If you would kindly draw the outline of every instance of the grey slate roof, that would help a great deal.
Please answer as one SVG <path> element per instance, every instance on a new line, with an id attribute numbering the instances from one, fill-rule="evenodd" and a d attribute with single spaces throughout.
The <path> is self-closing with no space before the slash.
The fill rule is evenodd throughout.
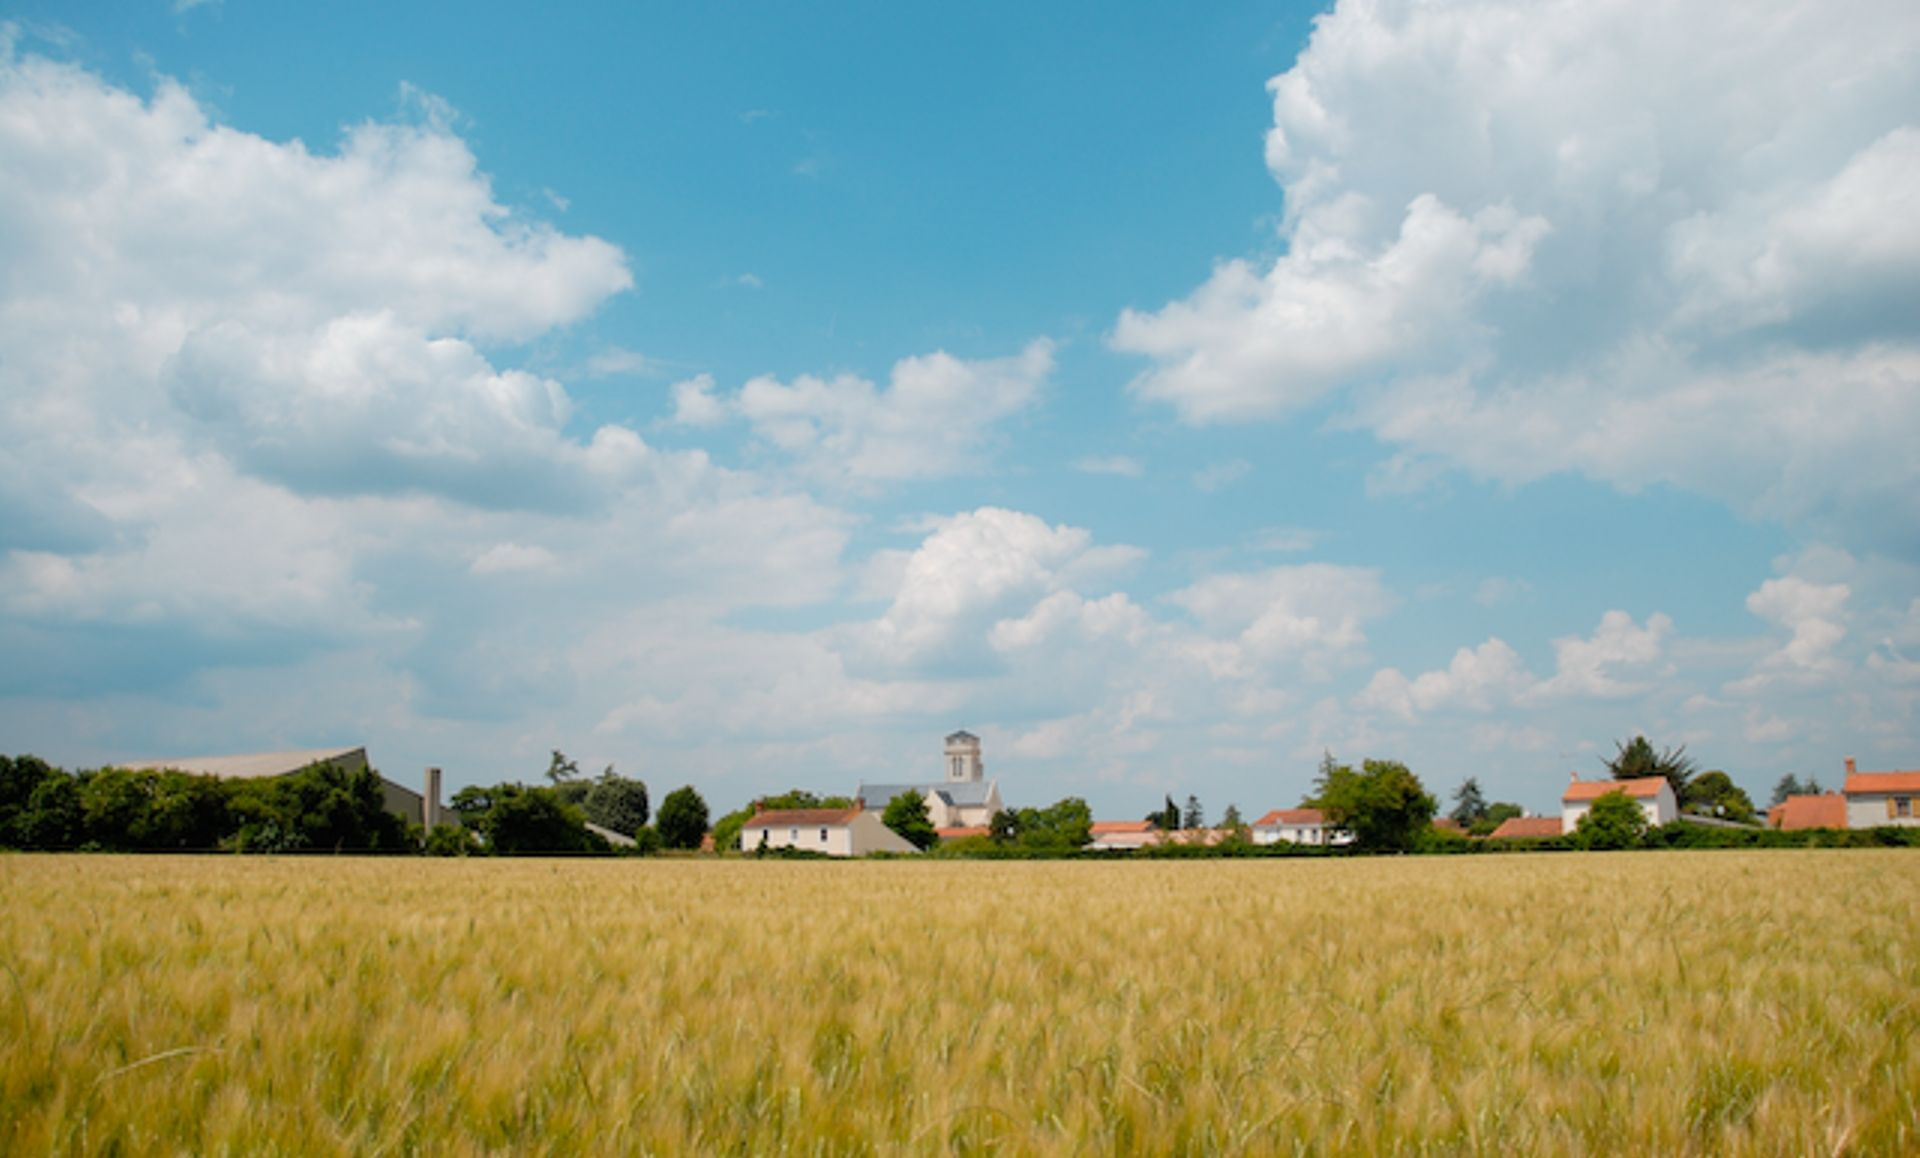
<path id="1" fill-rule="evenodd" d="M 977 806 L 986 804 L 993 785 L 992 781 L 970 781 L 966 782 L 939 782 L 920 784 L 861 784 L 857 791 L 857 797 L 867 809 L 882 808 L 896 796 L 902 793 L 911 793 L 922 797 L 930 792 L 937 793 L 950 805 Z"/>

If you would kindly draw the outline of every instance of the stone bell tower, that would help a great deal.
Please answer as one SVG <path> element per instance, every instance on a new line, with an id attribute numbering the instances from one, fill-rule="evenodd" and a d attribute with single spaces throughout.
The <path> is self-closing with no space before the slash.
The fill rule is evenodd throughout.
<path id="1" fill-rule="evenodd" d="M 947 736 L 945 742 L 946 781 L 950 783 L 978 782 L 984 779 L 984 767 L 981 755 L 981 742 L 979 737 L 963 730 Z"/>

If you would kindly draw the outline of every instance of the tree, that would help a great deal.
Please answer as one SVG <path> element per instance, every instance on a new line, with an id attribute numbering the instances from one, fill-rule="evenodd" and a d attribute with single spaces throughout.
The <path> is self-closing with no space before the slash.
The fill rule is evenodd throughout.
<path id="1" fill-rule="evenodd" d="M 17 820 L 17 830 L 21 845 L 32 849 L 53 850 L 73 848 L 81 840 L 82 814 L 79 787 L 75 778 L 63 771 L 51 768 L 48 774 L 35 784 Z"/>
<path id="2" fill-rule="evenodd" d="M 21 831 L 21 824 L 36 789 L 47 777 L 67 775 L 34 756 L 27 755 L 15 758 L 0 756 L 0 847 L 26 847 L 27 843 Z"/>
<path id="3" fill-rule="evenodd" d="M 992 815 L 989 825 L 990 837 L 994 844 L 1005 846 L 1014 844 L 1020 836 L 1020 815 L 1012 810 L 1002 808 Z"/>
<path id="4" fill-rule="evenodd" d="M 1205 828 L 1205 818 L 1204 809 L 1197 796 L 1190 794 L 1187 799 L 1181 826 L 1185 829 L 1194 830 Z"/>
<path id="5" fill-rule="evenodd" d="M 1486 836 L 1496 830 L 1505 820 L 1525 815 L 1525 810 L 1520 805 L 1509 802 L 1497 802 L 1488 806 L 1481 817 L 1469 827 L 1469 835 Z"/>
<path id="6" fill-rule="evenodd" d="M 547 779 L 555 785 L 577 778 L 579 771 L 577 763 L 568 758 L 561 750 L 552 750 L 549 768 L 546 772 Z"/>
<path id="7" fill-rule="evenodd" d="M 1575 842 L 1582 848 L 1597 850 L 1614 850 L 1634 847 L 1641 843 L 1647 831 L 1647 818 L 1642 807 L 1623 791 L 1613 791 L 1600 796 L 1578 820 L 1575 831 Z"/>
<path id="8" fill-rule="evenodd" d="M 1689 782 L 1686 796 L 1680 802 L 1683 811 L 1695 815 L 1709 816 L 1741 823 L 1754 823 L 1756 819 L 1755 809 L 1749 795 L 1736 785 L 1724 771 L 1712 770 L 1698 776 Z"/>
<path id="9" fill-rule="evenodd" d="M 1771 799 L 1771 806 L 1777 806 L 1785 802 L 1789 796 L 1800 795 L 1817 795 L 1822 793 L 1823 789 L 1816 778 L 1810 778 L 1804 783 L 1789 772 L 1781 778 L 1774 787 Z"/>
<path id="10" fill-rule="evenodd" d="M 1165 798 L 1164 807 L 1148 814 L 1144 819 L 1161 831 L 1177 831 L 1181 825 L 1181 811 L 1168 794 Z"/>
<path id="11" fill-rule="evenodd" d="M 1438 803 L 1426 792 L 1417 777 L 1400 762 L 1367 760 L 1358 772 L 1347 766 L 1323 764 L 1319 795 L 1308 800 L 1308 805 L 1323 810 L 1329 827 L 1352 831 L 1356 848 L 1365 851 L 1408 851 L 1430 825 Z"/>
<path id="12" fill-rule="evenodd" d="M 897 795 L 884 808 L 882 820 L 887 827 L 923 852 L 939 840 L 931 821 L 924 796 L 908 790 Z"/>
<path id="13" fill-rule="evenodd" d="M 1685 746 L 1656 751 L 1644 735 L 1636 735 L 1631 742 L 1624 744 L 1616 742 L 1616 755 L 1604 762 L 1612 778 L 1620 780 L 1659 776 L 1667 779 L 1677 799 L 1684 799 L 1688 782 L 1696 771 L 1696 763 L 1685 754 Z"/>
<path id="14" fill-rule="evenodd" d="M 232 786 L 231 807 L 240 825 L 233 844 L 243 851 L 413 851 L 405 820 L 387 809 L 381 777 L 371 768 L 348 769 L 332 763 L 319 763 L 275 779 L 241 781 Z"/>
<path id="15" fill-rule="evenodd" d="M 491 790 L 491 806 L 478 820 L 477 827 L 492 852 L 503 855 L 594 852 L 607 851 L 606 841 L 587 830 L 584 809 L 565 801 L 555 789 L 504 783 Z"/>
<path id="16" fill-rule="evenodd" d="M 646 825 L 650 816 L 648 792 L 644 781 L 618 776 L 610 766 L 591 786 L 583 801 L 586 817 L 590 822 L 627 836 L 633 836 Z"/>
<path id="17" fill-rule="evenodd" d="M 656 824 L 662 843 L 668 849 L 694 850 L 699 848 L 707 832 L 709 817 L 707 805 L 698 792 L 690 786 L 683 786 L 668 794 L 659 808 Z"/>
<path id="18" fill-rule="evenodd" d="M 1488 807 L 1476 778 L 1468 777 L 1455 792 L 1455 807 L 1448 815 L 1464 828 L 1470 829 L 1487 815 Z"/>

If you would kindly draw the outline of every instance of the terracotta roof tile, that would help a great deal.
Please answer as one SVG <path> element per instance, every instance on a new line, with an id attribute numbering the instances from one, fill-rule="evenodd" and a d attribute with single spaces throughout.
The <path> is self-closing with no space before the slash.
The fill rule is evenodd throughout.
<path id="1" fill-rule="evenodd" d="M 1092 823 L 1090 830 L 1094 836 L 1121 833 L 1145 833 L 1154 827 L 1150 821 L 1142 820 L 1140 821 L 1097 821 Z"/>
<path id="2" fill-rule="evenodd" d="M 1295 826 L 1320 825 L 1324 824 L 1324 814 L 1320 809 L 1304 808 L 1276 809 L 1263 816 L 1255 823 L 1255 827 L 1274 827 L 1284 825 Z"/>
<path id="3" fill-rule="evenodd" d="M 1846 798 L 1837 792 L 1814 795 L 1791 795 L 1780 805 L 1768 811 L 1768 822 L 1771 827 L 1788 831 L 1821 828 L 1847 828 Z"/>
<path id="4" fill-rule="evenodd" d="M 1855 773 L 1846 777 L 1844 790 L 1848 794 L 1895 792 L 1920 792 L 1920 771 L 1889 771 L 1879 772 Z"/>
<path id="5" fill-rule="evenodd" d="M 1490 835 L 1488 839 L 1536 839 L 1563 835 L 1561 818 L 1548 817 L 1510 817 L 1501 823 Z"/>
<path id="6" fill-rule="evenodd" d="M 849 809 L 819 809 L 773 810 L 762 812 L 749 819 L 742 828 L 748 829 L 782 827 L 831 827 L 845 824 L 861 811 L 857 808 Z"/>
<path id="7" fill-rule="evenodd" d="M 1667 782 L 1665 778 L 1656 776 L 1621 780 L 1572 781 L 1562 798 L 1564 802 L 1592 801 L 1617 790 L 1635 798 L 1650 798 L 1658 795 L 1660 790 Z"/>

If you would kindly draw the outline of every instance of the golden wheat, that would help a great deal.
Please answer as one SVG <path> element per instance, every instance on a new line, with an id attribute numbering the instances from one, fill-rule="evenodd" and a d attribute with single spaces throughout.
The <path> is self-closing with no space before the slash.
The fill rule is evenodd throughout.
<path id="1" fill-rule="evenodd" d="M 1920 857 L 1911 852 L 1805 852 L 1120 863 L 764 863 L 748 861 L 442 861 L 11 856 L 0 861 L 0 1153 L 267 1153 L 1435 1153 L 1888 1154 L 1920 1151 Z"/>

